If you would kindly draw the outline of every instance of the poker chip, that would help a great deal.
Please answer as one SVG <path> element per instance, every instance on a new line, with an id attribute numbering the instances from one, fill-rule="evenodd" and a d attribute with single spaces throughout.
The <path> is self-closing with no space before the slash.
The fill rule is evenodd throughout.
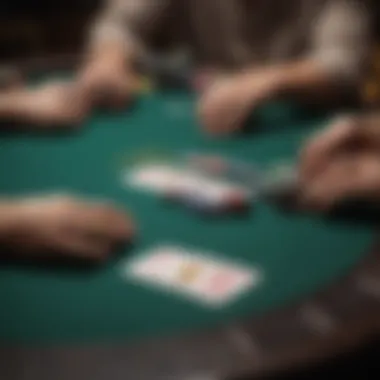
<path id="1" fill-rule="evenodd" d="M 193 168 L 211 175 L 222 175 L 228 171 L 228 165 L 227 161 L 220 157 L 216 156 L 189 155 L 188 160 L 188 164 Z"/>
<path id="2" fill-rule="evenodd" d="M 227 210 L 229 210 L 234 211 L 234 212 L 247 210 L 249 208 L 250 204 L 248 197 L 240 193 L 234 193 L 229 196 L 226 200 L 226 206 Z"/>

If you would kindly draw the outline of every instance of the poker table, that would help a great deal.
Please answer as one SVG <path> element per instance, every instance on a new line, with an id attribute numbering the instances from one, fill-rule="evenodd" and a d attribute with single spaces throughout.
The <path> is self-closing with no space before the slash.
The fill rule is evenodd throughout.
<path id="1" fill-rule="evenodd" d="M 249 133 L 223 138 L 210 137 L 203 133 L 196 118 L 196 95 L 185 89 L 158 89 L 139 94 L 131 108 L 116 112 L 95 112 L 82 127 L 62 134 L 2 133 L 0 140 L 0 191 L 3 196 L 41 195 L 58 192 L 99 199 L 109 199 L 129 211 L 138 225 L 138 235 L 132 245 L 117 253 L 104 265 L 96 266 L 57 265 L 3 261 L 0 267 L 0 371 L 2 379 L 72 379 L 137 379 L 235 379 L 245 376 L 258 376 L 288 369 L 332 355 L 355 346 L 378 333 L 380 312 L 380 264 L 375 223 L 361 223 L 351 219 L 326 217 L 287 212 L 273 204 L 259 200 L 246 215 L 210 219 L 170 205 L 154 196 L 125 185 L 125 174 L 134 163 L 157 157 L 175 161 L 182 152 L 195 151 L 233 157 L 265 167 L 284 160 L 295 160 L 302 145 L 309 135 L 329 122 L 333 116 L 328 112 L 318 112 L 293 104 L 271 104 L 256 111 L 250 122 Z M 125 266 L 144 251 L 166 243 L 212 252 L 260 270 L 263 279 L 258 286 L 221 308 L 210 308 L 175 294 L 151 287 L 144 287 L 129 281 L 122 274 Z"/>

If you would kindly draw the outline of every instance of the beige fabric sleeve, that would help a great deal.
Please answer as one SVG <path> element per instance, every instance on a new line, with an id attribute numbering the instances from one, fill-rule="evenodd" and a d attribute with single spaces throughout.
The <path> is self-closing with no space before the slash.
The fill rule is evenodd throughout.
<path id="1" fill-rule="evenodd" d="M 316 18 L 312 33 L 312 56 L 315 62 L 319 63 L 324 70 L 333 78 L 348 83 L 358 83 L 361 79 L 365 72 L 371 41 L 369 12 L 365 5 L 365 1 L 361 0 L 331 0 L 326 2 L 325 7 L 319 17 Z"/>
<path id="2" fill-rule="evenodd" d="M 167 5 L 167 1 L 163 0 L 106 0 L 106 3 L 90 30 L 90 47 L 95 47 L 105 43 L 112 42 L 120 43 L 126 49 L 135 49 L 139 50 L 142 46 L 143 36 L 143 32 L 154 27 L 162 13 Z"/>

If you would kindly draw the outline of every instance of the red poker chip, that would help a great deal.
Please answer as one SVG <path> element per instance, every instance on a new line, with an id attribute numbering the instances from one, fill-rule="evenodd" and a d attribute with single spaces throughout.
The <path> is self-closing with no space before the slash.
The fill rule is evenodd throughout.
<path id="1" fill-rule="evenodd" d="M 249 206 L 249 201 L 247 197 L 243 194 L 237 192 L 230 195 L 229 196 L 226 201 L 228 208 L 233 209 L 244 209 Z"/>

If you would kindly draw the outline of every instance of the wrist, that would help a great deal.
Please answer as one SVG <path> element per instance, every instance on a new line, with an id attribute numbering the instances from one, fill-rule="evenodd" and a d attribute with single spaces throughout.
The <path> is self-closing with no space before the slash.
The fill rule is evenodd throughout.
<path id="1" fill-rule="evenodd" d="M 27 89 L 22 91 L 11 91 L 4 93 L 0 95 L 0 116 L 5 119 L 9 118 L 12 119 L 16 117 L 22 117 L 25 110 L 24 109 L 25 100 L 28 94 Z"/>
<path id="2" fill-rule="evenodd" d="M 271 100 L 276 98 L 280 96 L 285 85 L 286 81 L 286 77 L 283 70 L 276 68 L 271 68 L 258 71 L 256 70 L 247 73 L 244 79 L 245 86 L 248 96 L 256 97 L 258 83 L 260 87 L 260 93 L 263 100 Z"/>
<path id="3" fill-rule="evenodd" d="M 91 50 L 86 60 L 85 67 L 110 67 L 110 69 L 121 70 L 128 70 L 128 68 L 132 68 L 132 59 L 127 53 L 124 48 L 117 44 L 110 44 L 100 45 L 95 48 Z"/>
<path id="4" fill-rule="evenodd" d="M 273 98 L 281 97 L 284 92 L 286 92 L 287 85 L 289 78 L 288 72 L 287 72 L 286 68 L 282 67 L 275 67 L 267 70 L 269 71 L 266 74 L 267 87 L 267 91 L 270 93 Z"/>
<path id="5" fill-rule="evenodd" d="M 361 196 L 365 198 L 375 202 L 378 204 L 380 201 L 380 178 L 379 178 L 373 183 L 372 183 L 371 187 L 369 187 L 362 192 Z"/>
<path id="6" fill-rule="evenodd" d="M 93 57 L 86 65 L 84 69 L 85 72 L 89 72 L 93 71 L 96 72 L 100 71 L 102 72 L 106 71 L 115 72 L 121 72 L 125 70 L 124 63 L 121 59 L 112 56 L 106 55 L 99 55 Z"/>
<path id="7" fill-rule="evenodd" d="M 0 204 L 0 234 L 1 238 L 8 236 L 13 235 L 19 231 L 22 226 L 22 214 L 23 214 L 21 202 L 13 201 L 2 201 Z"/>

